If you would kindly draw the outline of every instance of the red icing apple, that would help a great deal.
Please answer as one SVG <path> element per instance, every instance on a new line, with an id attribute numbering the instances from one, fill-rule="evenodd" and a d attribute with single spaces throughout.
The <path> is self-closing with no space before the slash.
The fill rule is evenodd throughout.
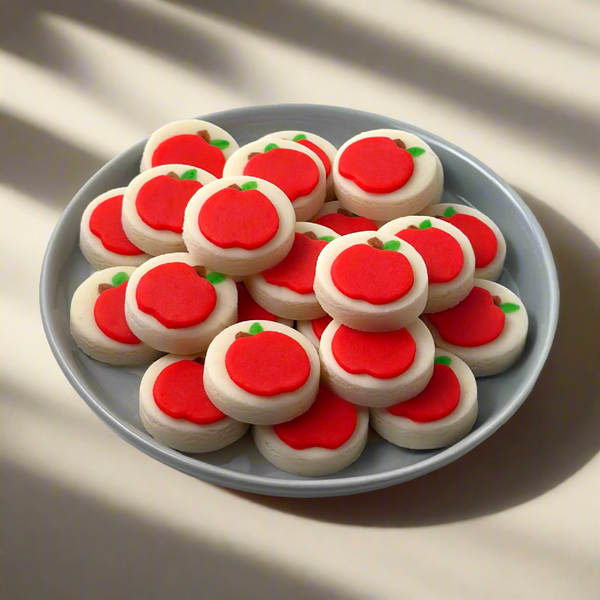
<path id="1" fill-rule="evenodd" d="M 226 160 L 222 150 L 226 149 L 230 145 L 228 141 L 219 139 L 211 140 L 210 135 L 204 130 L 194 134 L 183 134 L 169 138 L 158 145 L 152 156 L 152 167 L 169 164 L 183 164 L 197 167 L 209 172 L 217 178 L 221 178 Z"/>
<path id="2" fill-rule="evenodd" d="M 259 396 L 270 397 L 295 391 L 305 384 L 310 374 L 311 365 L 305 349 L 294 339 L 280 332 L 263 330 L 259 323 L 253 323 L 248 333 L 238 332 L 236 339 L 226 352 L 225 365 L 228 373 L 233 382 L 245 391 Z"/>
<path id="3" fill-rule="evenodd" d="M 354 405 L 341 398 L 323 384 L 321 384 L 315 401 L 307 412 L 289 422 L 278 424 L 273 427 L 275 434 L 286 444 L 294 449 L 299 450 L 316 447 L 328 449 L 337 449 L 350 439 L 356 428 L 357 420 L 357 411 Z"/>
<path id="4" fill-rule="evenodd" d="M 113 277 L 113 284 L 101 284 L 98 289 L 100 294 L 94 305 L 94 318 L 96 323 L 102 332 L 111 339 L 124 344 L 135 345 L 141 343 L 139 339 L 131 331 L 126 321 L 125 314 L 125 295 L 128 282 L 128 276 L 121 272 Z"/>
<path id="5" fill-rule="evenodd" d="M 270 284 L 287 288 L 299 294 L 312 294 L 317 260 L 320 253 L 328 241 L 316 239 L 315 233 L 311 235 L 295 233 L 294 243 L 291 250 L 283 261 L 262 273 L 265 280 Z"/>
<path id="6" fill-rule="evenodd" d="M 191 327 L 202 323 L 209 317 L 216 305 L 217 297 L 213 284 L 205 278 L 205 271 L 203 267 L 194 268 L 184 263 L 173 262 L 156 266 L 141 277 L 136 290 L 136 300 L 140 310 L 154 317 L 164 326 L 171 329 L 177 329 Z"/>
<path id="7" fill-rule="evenodd" d="M 146 182 L 140 189 L 136 198 L 136 209 L 141 219 L 149 226 L 157 230 L 167 230 L 177 233 L 182 233 L 185 210 L 190 199 L 203 185 L 195 179 L 197 172 L 194 168 L 184 173 L 180 179 L 176 173 L 172 172 L 167 175 L 160 175 Z"/>
<path id="8" fill-rule="evenodd" d="M 320 318 L 312 320 L 311 324 L 313 332 L 317 339 L 320 341 L 324 330 L 329 324 L 333 319 L 328 314 Z"/>
<path id="9" fill-rule="evenodd" d="M 235 184 L 219 191 L 205 201 L 199 213 L 198 220 L 200 231 L 210 242 L 221 248 L 241 248 L 247 250 L 254 250 L 267 244 L 277 233 L 279 226 L 279 217 L 276 209 L 269 199 L 262 193 L 258 191 L 256 182 L 246 182 L 241 188 Z"/>
<path id="10" fill-rule="evenodd" d="M 153 389 L 153 394 L 156 405 L 162 412 L 175 419 L 183 419 L 199 425 L 207 425 L 218 422 L 226 417 L 210 400 L 206 394 L 203 383 L 204 365 L 192 360 L 183 360 L 171 364 L 161 371 L 156 380 Z"/>
<path id="11" fill-rule="evenodd" d="M 393 302 L 403 297 L 412 288 L 414 281 L 414 275 L 411 264 L 406 257 L 398 252 L 401 243 L 395 240 L 389 241 L 384 244 L 377 237 L 369 239 L 367 244 L 357 244 L 342 251 L 334 261 L 331 270 L 331 277 L 334 284 L 339 291 L 347 297 L 368 302 L 377 305 L 381 305 Z"/>
<path id="12" fill-rule="evenodd" d="M 122 226 L 121 214 L 122 210 L 123 195 L 119 195 L 104 201 L 95 208 L 92 213 L 89 222 L 89 228 L 92 233 L 99 238 L 102 244 L 107 250 L 121 255 L 132 256 L 143 254 L 143 251 L 136 247 L 127 237 Z"/>
<path id="13" fill-rule="evenodd" d="M 410 180 L 414 170 L 414 162 L 413 158 L 424 153 L 422 148 L 412 148 L 406 149 L 404 143 L 400 140 L 393 140 L 386 137 L 372 137 L 359 140 L 353 143 L 344 150 L 339 161 L 339 171 L 342 176 L 353 181 L 359 187 L 366 192 L 380 194 L 390 193 L 400 189 Z"/>
<path id="14" fill-rule="evenodd" d="M 429 283 L 445 283 L 453 280 L 462 270 L 464 263 L 464 256 L 459 243 L 448 233 L 438 228 L 433 227 L 430 220 L 424 220 L 418 227 L 412 226 L 395 234 L 399 238 L 406 241 L 413 246 L 423 259 L 427 268 Z"/>
<path id="15" fill-rule="evenodd" d="M 474 216 L 465 214 L 457 213 L 451 206 L 444 211 L 442 219 L 450 223 L 459 229 L 464 233 L 471 243 L 474 251 L 476 263 L 476 268 L 483 268 L 490 264 L 496 256 L 498 248 L 498 242 L 496 236 L 491 228 L 481 220 Z"/>
<path id="16" fill-rule="evenodd" d="M 387 408 L 388 412 L 395 416 L 404 417 L 416 422 L 423 423 L 435 421 L 448 416 L 457 408 L 460 398 L 460 383 L 453 370 L 445 364 L 436 363 L 434 367 L 433 375 L 426 388 L 416 396 L 409 400 Z"/>
<path id="17" fill-rule="evenodd" d="M 299 134 L 293 138 L 293 142 L 294 141 L 314 152 L 319 158 L 323 164 L 325 171 L 326 177 L 329 177 L 331 170 L 331 164 L 330 160 L 328 156 L 319 146 L 305 138 L 307 137 L 303 134 Z"/>
<path id="18" fill-rule="evenodd" d="M 353 374 L 366 374 L 379 379 L 389 379 L 399 376 L 408 370 L 413 363 L 416 353 L 416 343 L 406 328 L 387 332 L 365 332 L 352 329 L 342 324 L 334 335 L 332 341 L 332 353 L 337 363 L 347 372 Z"/>
<path id="19" fill-rule="evenodd" d="M 331 229 L 340 235 L 345 235 L 361 231 L 375 231 L 379 228 L 372 220 L 352 214 L 351 212 L 343 208 L 339 208 L 336 213 L 327 214 L 319 218 L 315 222 Z"/>
<path id="20" fill-rule="evenodd" d="M 252 153 L 244 169 L 243 174 L 263 179 L 272 183 L 281 189 L 292 202 L 299 198 L 310 194 L 315 188 L 319 181 L 319 170 L 314 160 L 309 156 L 299 151 L 279 147 L 274 144 L 267 144 L 264 153 Z"/>
<path id="21" fill-rule="evenodd" d="M 264 309 L 253 300 L 242 281 L 236 284 L 238 291 L 238 318 L 237 322 L 248 321 L 266 320 L 271 321 L 276 321 L 276 316 Z"/>

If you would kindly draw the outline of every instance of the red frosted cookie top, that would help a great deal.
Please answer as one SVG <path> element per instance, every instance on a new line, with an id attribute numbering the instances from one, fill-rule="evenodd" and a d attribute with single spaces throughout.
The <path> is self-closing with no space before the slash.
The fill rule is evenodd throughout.
<path id="1" fill-rule="evenodd" d="M 139 339 L 133 334 L 126 321 L 125 314 L 125 295 L 128 281 L 124 281 L 115 287 L 110 287 L 110 284 L 101 285 L 99 289 L 106 287 L 100 294 L 94 305 L 94 318 L 96 323 L 102 332 L 111 339 L 124 344 L 135 345 L 141 343 Z"/>
<path id="2" fill-rule="evenodd" d="M 226 160 L 220 147 L 211 144 L 207 131 L 196 134 L 184 134 L 171 137 L 158 145 L 152 157 L 152 167 L 169 164 L 183 164 L 197 167 L 207 171 L 217 178 L 221 178 Z M 212 141 L 225 149 L 230 144 L 224 140 Z"/>
<path id="3" fill-rule="evenodd" d="M 414 164 L 413 155 L 404 148 L 404 144 L 398 140 L 398 143 L 386 137 L 371 137 L 359 140 L 353 143 L 344 150 L 339 161 L 339 171 L 342 176 L 353 181 L 359 187 L 366 192 L 380 194 L 390 193 L 399 190 L 410 180 L 414 170 Z"/>
<path id="4" fill-rule="evenodd" d="M 333 319 L 329 315 L 325 315 L 325 316 L 311 321 L 312 329 L 315 336 L 320 341 L 324 330 L 329 324 Z"/>
<path id="5" fill-rule="evenodd" d="M 325 169 L 325 173 L 326 177 L 329 177 L 331 170 L 331 164 L 330 160 L 328 156 L 319 146 L 312 142 L 306 139 L 295 139 L 293 140 L 312 151 L 317 155 L 323 164 Z"/>
<path id="6" fill-rule="evenodd" d="M 395 416 L 404 417 L 416 422 L 425 423 L 438 420 L 448 416 L 457 408 L 460 398 L 460 383 L 453 370 L 445 364 L 435 364 L 433 375 L 427 386 L 421 393 L 409 400 L 387 408 L 388 412 Z"/>
<path id="7" fill-rule="evenodd" d="M 467 297 L 459 304 L 442 312 L 428 314 L 429 321 L 436 327 L 441 338 L 448 343 L 464 347 L 475 347 L 487 344 L 499 337 L 503 330 L 505 322 L 505 315 L 502 309 L 496 305 L 494 297 L 486 289 L 475 286 Z"/>
<path id="8" fill-rule="evenodd" d="M 199 425 L 208 425 L 219 421 L 227 417 L 209 399 L 204 389 L 203 378 L 204 366 L 192 360 L 184 360 L 174 363 L 163 369 L 156 379 L 153 389 L 153 394 L 156 405 L 162 412 L 175 419 L 183 419 Z"/>
<path id="9" fill-rule="evenodd" d="M 357 244 L 342 251 L 333 262 L 331 270 L 331 277 L 335 286 L 341 293 L 350 298 L 364 301 L 377 305 L 381 305 L 393 302 L 401 298 L 410 291 L 414 282 L 414 274 L 411 264 L 405 256 L 397 251 L 400 245 L 399 241 L 391 241 L 384 244 L 377 238 L 372 238 L 368 244 Z"/>
<path id="10" fill-rule="evenodd" d="M 205 321 L 210 315 L 215 307 L 217 298 L 214 286 L 206 279 L 198 274 L 194 268 L 184 263 L 173 262 L 160 265 L 152 269 L 142 276 L 136 290 L 136 300 L 140 310 L 154 317 L 164 326 L 171 329 L 177 329 L 195 326 Z"/>
<path id="11" fill-rule="evenodd" d="M 306 234 L 295 233 L 294 243 L 290 252 L 281 262 L 261 273 L 267 283 L 278 286 L 285 287 L 299 294 L 312 294 L 317 260 L 320 253 L 328 241 L 310 239 Z"/>
<path id="12" fill-rule="evenodd" d="M 315 188 L 319 181 L 319 170 L 314 160 L 303 152 L 277 147 L 266 152 L 256 154 L 249 159 L 242 174 L 249 176 L 257 177 L 272 183 L 281 189 L 292 202 L 299 198 L 310 194 Z"/>
<path id="13" fill-rule="evenodd" d="M 356 428 L 357 420 L 357 411 L 354 405 L 341 398 L 323 384 L 321 384 L 316 400 L 307 412 L 289 422 L 278 424 L 273 427 L 275 434 L 287 445 L 297 450 L 316 447 L 331 449 L 337 449 L 350 439 Z"/>
<path id="14" fill-rule="evenodd" d="M 306 383 L 310 374 L 311 365 L 306 351 L 299 342 L 285 334 L 273 331 L 263 331 L 259 324 L 254 324 L 250 330 L 250 334 L 237 338 L 227 350 L 225 364 L 228 374 L 234 383 L 247 392 L 260 396 L 269 397 L 296 391 Z M 259 332 L 253 334 L 253 328 Z"/>
<path id="15" fill-rule="evenodd" d="M 411 367 L 414 361 L 416 353 L 416 343 L 406 328 L 388 332 L 363 332 L 341 325 L 334 335 L 332 341 L 332 353 L 337 363 L 347 372 L 353 374 L 366 374 L 379 379 L 389 379 L 401 375 Z"/>
<path id="16" fill-rule="evenodd" d="M 338 212 L 325 215 L 316 220 L 315 222 L 331 229 L 340 235 L 345 235 L 361 231 L 375 231 L 379 228 L 373 221 L 364 217 L 357 216 L 353 216 L 347 211 L 341 208 Z"/>
<path id="17" fill-rule="evenodd" d="M 266 320 L 271 321 L 276 321 L 276 316 L 266 310 L 256 303 L 250 295 L 246 287 L 242 282 L 236 283 L 238 291 L 238 317 L 237 322 L 248 321 Z"/>
<path id="18" fill-rule="evenodd" d="M 210 242 L 221 248 L 241 248 L 247 250 L 254 250 L 267 244 L 277 233 L 279 226 L 279 217 L 276 209 L 270 200 L 262 193 L 255 189 L 248 189 L 243 191 L 238 186 L 221 189 L 205 201 L 199 213 L 198 220 L 200 231 Z"/>
<path id="19" fill-rule="evenodd" d="M 455 213 L 451 216 L 441 218 L 455 226 L 464 233 L 471 243 L 474 251 L 476 263 L 476 268 L 483 268 L 490 264 L 494 259 L 497 253 L 498 247 L 498 242 L 496 236 L 491 228 L 486 224 L 475 216 L 457 213 Z M 447 209 L 445 214 L 451 209 Z"/>
<path id="20" fill-rule="evenodd" d="M 102 202 L 94 209 L 90 217 L 89 226 L 91 233 L 98 237 L 105 248 L 110 251 L 121 255 L 132 256 L 143 254 L 143 251 L 136 247 L 127 237 L 123 229 L 121 216 L 122 208 L 123 195 L 118 195 Z"/>
<path id="21" fill-rule="evenodd" d="M 203 187 L 201 183 L 193 179 L 181 179 L 166 175 L 160 175 L 148 181 L 141 187 L 136 198 L 136 209 L 141 219 L 150 227 L 157 230 L 167 230 L 182 234 L 185 210 L 190 199 L 199 189 Z"/>
<path id="22" fill-rule="evenodd" d="M 448 233 L 440 229 L 431 226 L 431 221 L 426 220 L 421 223 L 420 228 L 409 228 L 402 230 L 395 234 L 399 238 L 406 241 L 413 246 L 423 259 L 427 268 L 429 283 L 445 283 L 451 281 L 458 276 L 464 266 L 464 255 L 459 243 Z"/>

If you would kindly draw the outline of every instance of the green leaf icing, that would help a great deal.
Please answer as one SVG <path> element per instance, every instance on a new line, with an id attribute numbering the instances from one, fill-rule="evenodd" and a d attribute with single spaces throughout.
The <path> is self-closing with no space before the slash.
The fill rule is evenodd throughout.
<path id="1" fill-rule="evenodd" d="M 118 272 L 113 276 L 111 281 L 113 286 L 117 287 L 126 281 L 129 280 L 129 275 L 124 272 Z"/>
<path id="2" fill-rule="evenodd" d="M 294 137 L 293 136 L 293 141 L 299 141 L 304 140 L 306 139 L 306 135 L 302 134 L 299 134 Z"/>
<path id="3" fill-rule="evenodd" d="M 226 140 L 222 139 L 214 139 L 209 142 L 211 146 L 212 145 L 217 147 L 221 150 L 225 150 L 226 149 L 230 146 L 230 142 Z"/>
<path id="4" fill-rule="evenodd" d="M 432 225 L 431 221 L 427 219 L 427 220 L 422 221 L 419 225 L 419 229 L 426 229 L 432 227 Z"/>
<path id="5" fill-rule="evenodd" d="M 253 189 L 257 189 L 258 185 L 256 181 L 249 181 L 247 182 L 246 182 L 241 185 L 241 189 L 244 191 Z"/>
<path id="6" fill-rule="evenodd" d="M 180 176 L 180 180 L 181 179 L 197 180 L 197 169 L 191 169 L 186 171 Z"/>
<path id="7" fill-rule="evenodd" d="M 397 251 L 399 250 L 401 245 L 400 241 L 396 240 L 390 240 L 386 242 L 385 242 L 383 246 L 384 251 L 385 250 L 393 251 Z"/>
<path id="8" fill-rule="evenodd" d="M 411 147 L 406 149 L 413 157 L 417 157 L 420 156 L 425 153 L 425 149 L 418 147 Z"/>
<path id="9" fill-rule="evenodd" d="M 211 272 L 206 275 L 206 279 L 211 283 L 214 285 L 222 282 L 226 279 L 226 275 L 216 272 Z"/>
<path id="10" fill-rule="evenodd" d="M 319 240 L 329 242 L 333 241 L 335 238 L 332 236 L 322 236 L 318 238 Z"/>
<path id="11" fill-rule="evenodd" d="M 509 314 L 518 311 L 520 308 L 520 306 L 516 304 L 507 302 L 506 303 L 502 303 L 499 308 L 506 314 Z"/>
<path id="12" fill-rule="evenodd" d="M 249 330 L 250 335 L 255 335 L 259 333 L 264 331 L 263 327 L 257 322 L 256 322 L 251 325 L 251 326 Z"/>
<path id="13" fill-rule="evenodd" d="M 448 366 L 452 363 L 450 357 L 446 356 L 439 356 L 434 359 L 434 363 L 436 364 L 440 364 Z"/>
<path id="14" fill-rule="evenodd" d="M 276 144 L 274 143 L 270 143 L 264 148 L 264 152 L 268 152 L 271 150 L 279 148 L 280 147 Z"/>
<path id="15" fill-rule="evenodd" d="M 457 212 L 451 205 L 450 207 L 446 208 L 444 212 L 443 213 L 443 217 L 449 218 L 458 213 Z"/>

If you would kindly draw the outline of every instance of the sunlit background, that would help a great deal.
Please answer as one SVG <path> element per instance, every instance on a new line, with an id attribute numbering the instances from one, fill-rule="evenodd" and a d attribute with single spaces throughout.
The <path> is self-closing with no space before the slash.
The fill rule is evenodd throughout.
<path id="1" fill-rule="evenodd" d="M 0 363 L 0 558 L 8 575 L 0 585 L 0 599 L 205 598 L 339 598 L 346 599 L 445 598 L 596 598 L 600 587 L 599 432 L 600 418 L 600 4 L 592 0 L 0 0 L 0 328 L 2 341 Z M 158 463 L 126 444 L 99 421 L 70 387 L 52 358 L 41 328 L 37 296 L 41 259 L 52 229 L 75 192 L 104 163 L 166 122 L 240 106 L 288 102 L 319 103 L 351 107 L 398 118 L 433 132 L 474 154 L 514 186 L 537 215 L 550 241 L 562 281 L 561 323 L 549 364 L 528 402 L 504 428 L 466 457 L 440 471 L 401 486 L 353 498 L 310 501 L 269 499 L 228 491 L 191 479 Z"/>

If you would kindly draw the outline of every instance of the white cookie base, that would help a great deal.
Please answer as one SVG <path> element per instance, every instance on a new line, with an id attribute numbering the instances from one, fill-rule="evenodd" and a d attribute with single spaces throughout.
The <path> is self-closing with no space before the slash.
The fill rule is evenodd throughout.
<path id="1" fill-rule="evenodd" d="M 245 278 L 245 284 L 252 298 L 262 307 L 278 317 L 294 320 L 311 320 L 325 316 L 326 312 L 322 308 L 314 292 L 307 294 L 300 294 L 286 287 L 274 285 L 267 282 L 261 273 Z M 296 222 L 295 232 L 299 233 L 314 232 L 318 237 L 329 236 L 339 238 L 338 234 L 329 228 L 311 222 Z M 327 245 L 321 253 L 327 249 Z"/>
<path id="2" fill-rule="evenodd" d="M 253 152 L 263 153 L 265 146 L 269 143 L 274 143 L 281 148 L 298 151 L 310 157 L 316 163 L 319 173 L 319 180 L 312 192 L 305 196 L 301 196 L 292 202 L 297 221 L 306 221 L 316 214 L 325 201 L 326 189 L 326 179 L 324 166 L 316 153 L 295 142 L 273 138 L 267 142 L 261 139 L 239 148 L 226 163 L 222 177 L 229 177 L 237 175 L 243 175 L 248 159 L 248 155 Z"/>
<path id="3" fill-rule="evenodd" d="M 363 300 L 350 299 L 337 289 L 331 278 L 331 268 L 336 258 L 346 249 L 358 244 L 366 244 L 369 239 L 376 237 L 385 242 L 398 239 L 394 235 L 384 235 L 380 232 L 367 231 L 345 235 L 329 243 L 320 254 L 317 264 L 314 288 L 318 301 L 326 313 L 332 316 L 335 320 L 352 328 L 367 331 L 389 331 L 402 328 L 414 321 L 420 316 L 426 306 L 428 289 L 427 271 L 423 259 L 409 243 L 402 241 L 398 252 L 404 255 L 412 266 L 414 277 L 413 286 L 404 296 L 393 302 L 381 305 L 372 304 Z"/>
<path id="4" fill-rule="evenodd" d="M 131 181 L 124 194 L 123 203 L 122 223 L 126 234 L 133 243 L 148 254 L 155 256 L 167 253 L 186 251 L 183 235 L 169 230 L 161 230 L 155 229 L 143 221 L 137 210 L 136 203 L 137 197 L 143 185 L 156 177 L 173 172 L 180 176 L 186 171 L 192 169 L 197 170 L 197 181 L 204 186 L 216 180 L 210 173 L 188 165 L 174 164 L 160 166 L 146 170 Z"/>
<path id="5" fill-rule="evenodd" d="M 403 216 L 416 214 L 428 205 L 440 200 L 443 190 L 443 171 L 441 163 L 429 145 L 417 136 L 400 130 L 382 129 L 366 132 L 356 135 L 343 144 L 336 155 L 332 170 L 336 195 L 341 204 L 354 213 L 371 219 L 388 221 Z M 371 137 L 385 137 L 402 140 L 407 148 L 415 146 L 426 149 L 426 153 L 414 159 L 414 172 L 406 185 L 394 192 L 380 194 L 367 192 L 359 187 L 355 182 L 342 176 L 339 171 L 339 161 L 344 151 L 356 141 Z"/>
<path id="6" fill-rule="evenodd" d="M 296 322 L 296 329 L 310 341 L 317 350 L 319 350 L 320 342 L 314 332 L 312 325 L 312 320 L 300 320 Z"/>
<path id="7" fill-rule="evenodd" d="M 432 216 L 430 220 L 433 228 L 437 228 L 451 235 L 457 242 L 462 250 L 464 261 L 462 269 L 455 278 L 448 282 L 429 283 L 427 301 L 424 311 L 426 313 L 439 312 L 454 306 L 463 300 L 469 293 L 473 286 L 475 266 L 475 257 L 471 244 L 468 239 L 459 229 L 448 223 Z M 417 226 L 426 219 L 420 216 L 408 216 L 399 218 L 389 222 L 380 229 L 379 233 L 394 235 L 398 232 L 407 228 L 412 225 Z"/>
<path id="8" fill-rule="evenodd" d="M 168 139 L 175 136 L 188 134 L 195 135 L 199 131 L 206 130 L 212 139 L 222 139 L 229 142 L 229 147 L 222 151 L 226 160 L 240 147 L 235 139 L 225 130 L 211 123 L 196 119 L 191 119 L 172 122 L 156 130 L 149 138 L 144 149 L 140 169 L 141 172 L 145 171 L 152 168 L 152 156 L 159 145 Z"/>
<path id="9" fill-rule="evenodd" d="M 492 261 L 484 267 L 480 268 L 475 268 L 475 278 L 494 281 L 498 279 L 503 269 L 506 255 L 506 241 L 500 229 L 487 215 L 476 209 L 464 205 L 447 203 L 431 205 L 420 213 L 427 216 L 442 217 L 445 210 L 451 207 L 458 213 L 472 216 L 480 220 L 490 228 L 496 237 L 498 245 L 496 255 Z"/>
<path id="10" fill-rule="evenodd" d="M 416 352 L 413 364 L 401 375 L 388 379 L 379 379 L 366 374 L 354 374 L 346 372 L 335 360 L 332 350 L 333 337 L 342 324 L 333 320 L 327 327 L 322 334 L 319 350 L 322 368 L 322 375 L 328 386 L 339 396 L 357 405 L 372 407 L 387 407 L 415 396 L 425 388 L 432 376 L 435 348 L 433 338 L 425 325 L 418 319 L 406 327 L 416 344 Z"/>
<path id="11" fill-rule="evenodd" d="M 183 452 L 192 453 L 204 453 L 218 450 L 231 444 L 243 436 L 250 426 L 227 417 L 214 423 L 202 425 L 185 420 L 173 418 L 160 410 L 155 402 L 153 390 L 157 378 L 166 367 L 183 360 L 194 360 L 197 356 L 184 356 L 171 354 L 161 358 L 149 367 L 143 377 L 140 385 L 139 408 L 142 423 L 150 435 L 162 444 Z"/>
<path id="12" fill-rule="evenodd" d="M 99 296 L 98 285 L 105 283 L 110 284 L 113 276 L 120 272 L 124 272 L 131 276 L 136 269 L 130 266 L 111 267 L 93 274 L 78 287 L 72 299 L 70 309 L 70 327 L 71 333 L 78 347 L 89 356 L 103 363 L 118 366 L 136 366 L 146 364 L 158 358 L 162 353 L 144 343 L 136 344 L 125 344 L 108 337 L 98 326 L 94 317 L 94 307 Z"/>
<path id="13" fill-rule="evenodd" d="M 342 470 L 357 460 L 366 446 L 369 427 L 369 418 L 368 409 L 361 407 L 357 407 L 357 422 L 355 430 L 350 438 L 338 448 L 332 449 L 316 447 L 297 450 L 284 443 L 275 432 L 273 426 L 252 426 L 252 434 L 256 445 L 261 454 L 273 465 L 286 472 L 302 476 L 322 476 L 332 474 Z"/>
<path id="14" fill-rule="evenodd" d="M 173 329 L 167 328 L 151 315 L 141 311 L 138 306 L 136 296 L 137 287 L 141 278 L 155 267 L 172 262 L 180 262 L 194 267 L 199 264 L 189 253 L 173 253 L 153 258 L 137 269 L 128 284 L 125 307 L 127 321 L 131 329 L 137 337 L 152 346 L 166 352 L 186 355 L 205 351 L 212 340 L 218 333 L 236 321 L 237 317 L 237 289 L 234 282 L 229 277 L 214 286 L 216 292 L 217 300 L 215 307 L 206 320 L 197 325 L 185 328 Z"/>
<path id="15" fill-rule="evenodd" d="M 493 375 L 503 372 L 515 363 L 522 353 L 526 340 L 528 328 L 528 317 L 526 309 L 523 303 L 512 291 L 497 283 L 475 278 L 474 285 L 487 290 L 494 296 L 499 295 L 502 302 L 511 302 L 519 305 L 520 309 L 516 312 L 505 315 L 505 326 L 500 336 L 491 342 L 482 346 L 474 347 L 462 347 L 445 342 L 441 337 L 438 331 L 429 320 L 425 314 L 423 320 L 430 330 L 434 338 L 436 346 L 454 354 L 463 360 L 470 368 L 476 377 Z"/>
<path id="16" fill-rule="evenodd" d="M 183 239 L 188 250 L 200 263 L 227 275 L 245 276 L 261 272 L 281 262 L 289 252 L 293 244 L 296 219 L 294 210 L 286 195 L 278 188 L 269 182 L 256 178 L 244 176 L 234 176 L 217 180 L 201 189 L 192 197 L 186 209 L 183 233 Z M 248 250 L 241 248 L 221 248 L 208 240 L 199 228 L 199 214 L 206 201 L 216 193 L 235 184 L 240 186 L 252 180 L 258 184 L 257 190 L 265 195 L 276 209 L 279 219 L 279 227 L 274 237 L 264 245 L 254 250 Z"/>
<path id="17" fill-rule="evenodd" d="M 246 321 L 228 327 L 215 338 L 209 347 L 206 355 L 204 381 L 205 390 L 210 399 L 222 412 L 235 419 L 242 422 L 263 425 L 271 425 L 291 420 L 307 411 L 314 401 L 318 392 L 320 373 L 320 364 L 317 352 L 307 339 L 295 330 L 279 323 L 270 321 Z M 263 397 L 248 392 L 233 382 L 226 369 L 225 358 L 230 346 L 234 343 L 236 334 L 241 331 L 248 332 L 253 323 L 259 323 L 265 331 L 274 331 L 282 333 L 299 342 L 307 353 L 310 363 L 310 373 L 307 381 L 297 391 L 279 394 L 275 397 Z"/>
<path id="18" fill-rule="evenodd" d="M 477 387 L 474 375 L 467 365 L 457 357 L 444 350 L 437 349 L 435 356 L 447 356 L 452 360 L 449 366 L 457 376 L 460 386 L 460 395 L 459 402 L 455 410 L 447 416 L 439 420 L 423 423 L 413 421 L 407 418 L 393 415 L 385 409 L 375 408 L 370 409 L 371 425 L 376 432 L 391 443 L 404 448 L 419 450 L 443 448 L 457 442 L 470 432 L 476 420 L 478 414 Z"/>
<path id="19" fill-rule="evenodd" d="M 149 254 L 143 253 L 136 255 L 122 255 L 109 250 L 105 247 L 100 239 L 90 231 L 90 220 L 93 213 L 96 208 L 105 201 L 117 196 L 125 194 L 126 188 L 116 188 L 104 193 L 96 198 L 88 205 L 83 214 L 80 226 L 80 239 L 79 237 L 80 248 L 84 256 L 94 269 L 100 270 L 116 266 L 132 266 L 136 267 L 142 264 L 151 257 Z"/>

